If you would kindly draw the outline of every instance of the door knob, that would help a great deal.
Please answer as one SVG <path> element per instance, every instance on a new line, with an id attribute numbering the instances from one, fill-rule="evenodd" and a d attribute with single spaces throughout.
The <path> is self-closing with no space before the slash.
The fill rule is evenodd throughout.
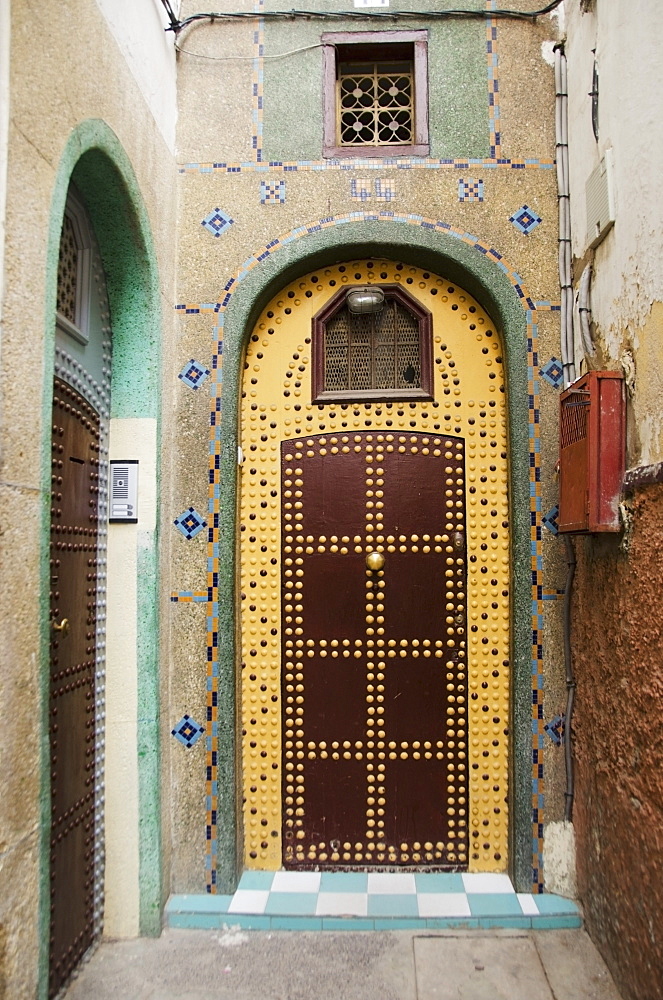
<path id="1" fill-rule="evenodd" d="M 366 566 L 371 571 L 378 571 L 383 568 L 385 561 L 384 556 L 381 552 L 373 551 L 366 556 Z"/>
<path id="2" fill-rule="evenodd" d="M 70 626 L 68 619 L 65 616 L 59 624 L 54 621 L 51 622 L 51 626 L 53 630 L 60 632 L 64 635 L 68 634 Z"/>

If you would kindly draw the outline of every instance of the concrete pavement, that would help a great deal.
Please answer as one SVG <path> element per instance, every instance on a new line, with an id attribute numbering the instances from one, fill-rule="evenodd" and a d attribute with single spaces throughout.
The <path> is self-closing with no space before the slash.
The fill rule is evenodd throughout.
<path id="1" fill-rule="evenodd" d="M 605 965 L 584 930 L 535 931 L 495 930 L 420 932 L 258 932 L 229 927 L 218 931 L 166 930 L 160 938 L 102 943 L 67 991 L 65 1000 L 621 1000 Z"/>

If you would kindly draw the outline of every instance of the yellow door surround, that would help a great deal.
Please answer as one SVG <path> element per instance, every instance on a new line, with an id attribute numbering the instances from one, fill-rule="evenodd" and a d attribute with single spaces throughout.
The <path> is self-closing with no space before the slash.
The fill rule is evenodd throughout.
<path id="1" fill-rule="evenodd" d="M 241 415 L 242 466 L 240 500 L 242 670 L 241 685 L 243 742 L 242 757 L 245 865 L 254 869 L 279 869 L 283 862 L 284 801 L 288 815 L 295 816 L 301 806 L 285 781 L 309 752 L 295 725 L 282 726 L 289 704 L 297 701 L 297 677 L 282 678 L 281 547 L 281 442 L 325 435 L 329 449 L 352 447 L 352 434 L 371 432 L 385 439 L 411 433 L 430 435 L 431 450 L 444 434 L 464 439 L 467 552 L 467 689 L 468 747 L 455 754 L 466 754 L 470 801 L 454 801 L 454 816 L 469 829 L 469 853 L 457 866 L 470 871 L 503 871 L 507 869 L 510 652 L 510 569 L 507 482 L 508 463 L 505 389 L 501 337 L 486 312 L 465 291 L 439 276 L 408 265 L 375 259 L 329 266 L 297 279 L 275 296 L 263 310 L 249 339 L 244 369 Z M 312 319 L 344 285 L 400 285 L 432 315 L 434 399 L 312 403 Z M 435 852 L 422 845 L 416 859 L 410 854 L 407 865 L 435 867 Z M 390 750 L 376 742 L 365 746 L 366 757 L 379 762 Z M 350 867 L 362 867 L 351 846 L 342 860 Z M 324 849 L 307 862 L 325 865 Z M 430 791 L 440 796 L 443 809 L 445 788 Z"/>

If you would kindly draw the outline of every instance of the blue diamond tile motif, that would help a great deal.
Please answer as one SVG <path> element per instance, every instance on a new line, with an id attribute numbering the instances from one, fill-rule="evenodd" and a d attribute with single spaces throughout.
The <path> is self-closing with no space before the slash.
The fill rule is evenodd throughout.
<path id="1" fill-rule="evenodd" d="M 552 387 L 557 389 L 562 386 L 564 376 L 562 362 L 558 359 L 553 357 L 544 365 L 539 369 L 539 373 Z"/>
<path id="2" fill-rule="evenodd" d="M 185 714 L 171 731 L 171 734 L 183 745 L 188 749 L 195 745 L 198 740 L 205 730 L 203 726 L 199 726 L 188 714 Z"/>
<path id="3" fill-rule="evenodd" d="M 174 524 L 187 540 L 190 540 L 206 527 L 207 523 L 199 513 L 192 507 L 191 507 L 174 520 Z"/>
<path id="4" fill-rule="evenodd" d="M 218 237 L 224 232 L 233 224 L 234 220 L 229 216 L 223 212 L 217 207 L 202 220 L 201 225 L 207 229 L 213 236 Z"/>
<path id="5" fill-rule="evenodd" d="M 286 184 L 284 180 L 273 183 L 269 183 L 262 180 L 260 184 L 260 195 L 262 204 L 283 204 L 286 200 Z"/>
<path id="6" fill-rule="evenodd" d="M 555 504 L 542 518 L 543 525 L 554 535 L 558 535 L 558 526 L 559 506 Z"/>
<path id="7" fill-rule="evenodd" d="M 526 205 L 524 205 L 508 219 L 520 232 L 526 235 L 532 232 L 542 221 L 541 217 L 533 210 Z"/>
<path id="8" fill-rule="evenodd" d="M 565 715 L 559 715 L 544 725 L 544 730 L 556 746 L 560 746 L 564 742 L 565 732 Z"/>
<path id="9" fill-rule="evenodd" d="M 484 184 L 483 180 L 460 179 L 458 183 L 458 198 L 459 202 L 484 202 Z"/>
<path id="10" fill-rule="evenodd" d="M 178 378 L 182 380 L 187 386 L 195 390 L 201 385 L 210 374 L 210 370 L 193 359 L 191 359 L 178 374 Z"/>

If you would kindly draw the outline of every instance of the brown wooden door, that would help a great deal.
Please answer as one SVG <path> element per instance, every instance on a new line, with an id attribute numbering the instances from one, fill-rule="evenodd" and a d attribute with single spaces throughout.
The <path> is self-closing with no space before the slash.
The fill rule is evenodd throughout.
<path id="1" fill-rule="evenodd" d="M 65 382 L 56 379 L 54 387 L 52 441 L 51 575 L 51 620 L 50 727 L 51 761 L 51 803 L 52 809 L 50 855 L 51 900 L 49 996 L 55 996 L 92 942 L 94 933 L 95 705 L 97 522 L 99 450 L 99 417 L 95 410 Z"/>
<path id="2" fill-rule="evenodd" d="M 322 435 L 282 443 L 283 725 L 284 864 L 291 867 L 428 866 L 442 868 L 466 868 L 468 845 L 467 700 L 464 487 L 464 441 L 460 438 L 418 433 L 360 432 L 334 436 Z M 366 559 L 371 551 L 385 557 L 382 569 L 368 569 Z"/>

